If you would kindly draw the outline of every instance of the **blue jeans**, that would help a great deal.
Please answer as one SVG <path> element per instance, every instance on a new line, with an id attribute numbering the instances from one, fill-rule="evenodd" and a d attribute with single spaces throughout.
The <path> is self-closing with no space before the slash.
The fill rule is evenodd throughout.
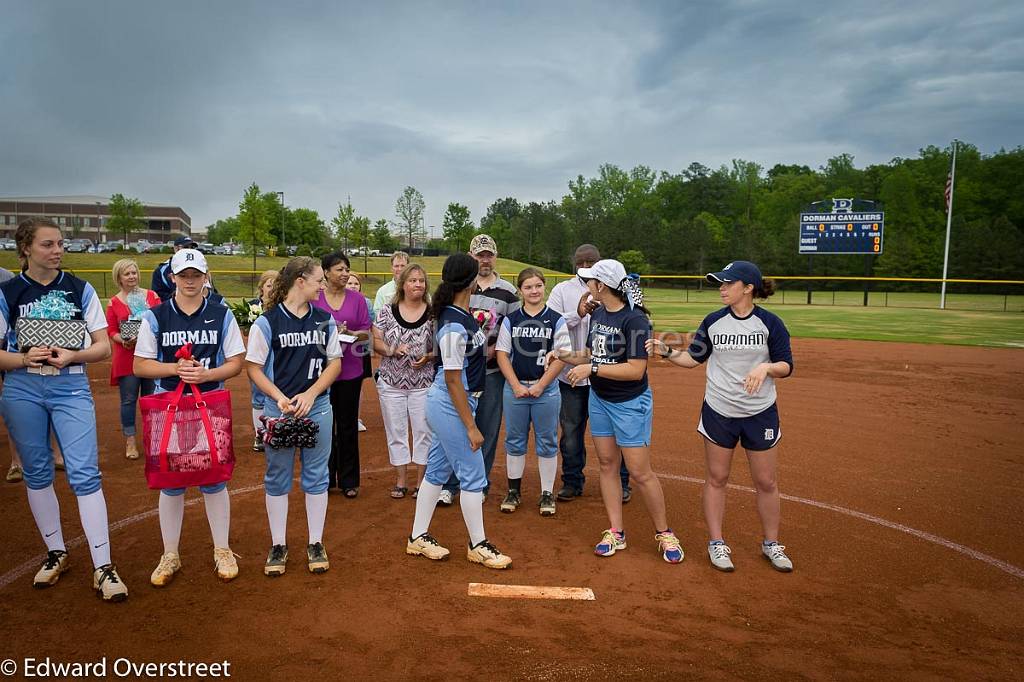
<path id="1" fill-rule="evenodd" d="M 502 418 L 503 396 L 505 381 L 500 371 L 487 373 L 485 380 L 485 387 L 478 401 L 475 416 L 475 422 L 484 438 L 482 449 L 485 472 L 488 483 L 485 493 L 489 490 L 490 474 L 494 460 Z M 459 488 L 459 481 L 454 472 L 443 487 L 446 490 L 457 492 Z"/>
<path id="2" fill-rule="evenodd" d="M 573 387 L 566 383 L 558 381 L 561 398 L 561 408 L 560 415 L 562 434 L 559 440 L 559 447 L 562 458 L 562 480 L 564 485 L 583 491 L 585 480 L 584 470 L 586 463 L 585 437 L 588 419 L 590 386 Z M 629 473 L 623 460 L 620 469 L 620 477 L 624 491 L 629 488 Z"/>
<path id="3" fill-rule="evenodd" d="M 118 383 L 120 398 L 120 418 L 124 436 L 129 437 L 134 436 L 136 432 L 136 409 L 139 396 L 151 395 L 155 389 L 155 382 L 151 379 L 140 378 L 132 375 L 119 377 Z"/>

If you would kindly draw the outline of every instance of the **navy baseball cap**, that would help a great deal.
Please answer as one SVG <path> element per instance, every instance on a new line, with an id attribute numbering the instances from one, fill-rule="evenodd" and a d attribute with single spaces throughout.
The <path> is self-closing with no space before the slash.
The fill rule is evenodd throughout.
<path id="1" fill-rule="evenodd" d="M 196 243 L 191 237 L 187 236 L 180 236 L 174 240 L 174 246 L 180 246 L 188 248 L 195 248 Z"/>
<path id="2" fill-rule="evenodd" d="M 722 271 L 707 274 L 706 278 L 710 283 L 719 284 L 737 281 L 741 281 L 747 284 L 751 284 L 757 289 L 762 288 L 762 276 L 758 266 L 751 262 L 747 261 L 734 261 L 725 266 Z"/>

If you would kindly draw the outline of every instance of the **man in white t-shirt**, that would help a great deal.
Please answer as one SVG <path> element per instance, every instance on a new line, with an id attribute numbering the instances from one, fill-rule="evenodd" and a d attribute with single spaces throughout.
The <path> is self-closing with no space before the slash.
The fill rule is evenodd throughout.
<path id="1" fill-rule="evenodd" d="M 375 296 L 373 303 L 373 311 L 379 311 L 383 306 L 391 304 L 397 291 L 397 282 L 403 272 L 409 263 L 410 257 L 408 253 L 401 251 L 396 251 L 391 258 L 391 267 L 393 278 L 379 288 Z"/>

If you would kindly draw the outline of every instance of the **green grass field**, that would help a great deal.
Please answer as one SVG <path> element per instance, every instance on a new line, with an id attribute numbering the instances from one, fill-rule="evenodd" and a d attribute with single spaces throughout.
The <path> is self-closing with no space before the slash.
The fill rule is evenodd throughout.
<path id="1" fill-rule="evenodd" d="M 791 290 L 777 293 L 766 306 L 782 317 L 793 335 L 798 337 L 910 342 L 1024 348 L 1024 295 L 951 294 L 947 296 L 947 310 L 938 310 L 938 294 L 903 292 L 871 292 L 868 307 L 862 307 L 862 292 L 815 292 L 812 305 L 806 305 L 806 291 Z M 661 331 L 694 331 L 705 315 L 721 306 L 716 289 L 646 289 L 646 302 L 653 314 L 655 328 Z M 251 296 L 252 259 L 240 256 L 208 256 L 218 289 L 229 299 Z M 104 299 L 115 293 L 109 271 L 119 254 L 66 254 L 64 267 L 89 280 Z M 382 273 L 364 278 L 364 293 L 372 298 L 379 286 L 387 281 L 390 271 L 388 258 L 356 258 L 352 263 L 355 272 Z M 153 268 L 168 256 L 143 254 L 134 256 L 143 272 L 144 285 L 148 285 Z M 498 269 L 510 281 L 527 264 L 499 258 Z M 432 274 L 440 271 L 444 257 L 428 257 L 416 260 Z M 280 268 L 287 260 L 283 258 L 257 258 L 257 270 Z M 18 265 L 13 252 L 0 252 L 0 266 L 16 270 Z M 568 275 L 541 269 L 555 276 L 547 278 L 549 288 Z"/>

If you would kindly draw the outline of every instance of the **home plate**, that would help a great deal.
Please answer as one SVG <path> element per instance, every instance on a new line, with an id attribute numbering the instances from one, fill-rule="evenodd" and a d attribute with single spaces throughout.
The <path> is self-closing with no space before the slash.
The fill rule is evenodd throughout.
<path id="1" fill-rule="evenodd" d="M 469 583 L 468 590 L 468 595 L 472 597 L 481 597 L 527 599 L 580 600 L 586 600 L 591 601 L 596 599 L 591 588 L 571 587 L 536 586 L 475 583 Z"/>

